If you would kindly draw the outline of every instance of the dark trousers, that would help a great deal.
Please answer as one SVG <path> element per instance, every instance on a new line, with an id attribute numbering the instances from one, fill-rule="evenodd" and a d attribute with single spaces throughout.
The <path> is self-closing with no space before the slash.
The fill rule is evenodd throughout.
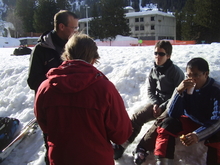
<path id="1" fill-rule="evenodd" d="M 146 150 L 147 151 L 154 151 L 156 139 L 157 137 L 157 128 L 158 126 L 168 115 L 167 111 L 164 111 L 156 120 L 151 127 L 143 137 L 137 146 L 136 150 L 138 150 L 138 148 L 142 148 Z"/>
<path id="2" fill-rule="evenodd" d="M 216 134 L 205 141 L 205 145 L 208 147 L 207 154 L 207 161 L 206 159 L 207 165 L 220 165 L 220 131 L 217 133 Z"/>
<path id="3" fill-rule="evenodd" d="M 130 136 L 128 140 L 131 144 L 140 132 L 143 125 L 148 122 L 155 119 L 153 116 L 153 105 L 151 104 L 149 104 L 142 109 L 137 112 L 138 113 L 133 114 L 132 118 L 131 119 L 133 131 L 131 136 Z"/>
<path id="4" fill-rule="evenodd" d="M 49 159 L 48 156 L 48 151 L 49 147 L 47 141 L 47 134 L 43 133 L 43 136 L 46 150 L 45 157 L 45 161 L 46 165 L 50 165 Z"/>

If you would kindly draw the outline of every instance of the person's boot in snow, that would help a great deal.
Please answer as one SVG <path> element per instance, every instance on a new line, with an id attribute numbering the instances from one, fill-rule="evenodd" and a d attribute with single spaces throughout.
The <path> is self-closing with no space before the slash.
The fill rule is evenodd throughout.
<path id="1" fill-rule="evenodd" d="M 113 143 L 112 144 L 114 151 L 114 159 L 116 160 L 122 157 L 123 154 L 125 150 L 130 143 L 127 141 L 126 142 L 121 145 L 120 145 Z"/>
<path id="2" fill-rule="evenodd" d="M 121 145 L 113 144 L 114 154 L 114 159 L 116 160 L 122 157 L 122 156 L 124 152 L 125 148 L 124 149 Z"/>
<path id="3" fill-rule="evenodd" d="M 163 158 L 157 158 L 156 165 L 173 165 L 173 159 Z"/>
<path id="4" fill-rule="evenodd" d="M 133 152 L 134 159 L 134 163 L 137 165 L 141 165 L 144 161 L 145 163 L 146 158 L 149 154 L 150 153 L 145 150 L 146 149 L 140 148 L 139 148 L 135 151 L 137 152 Z"/>

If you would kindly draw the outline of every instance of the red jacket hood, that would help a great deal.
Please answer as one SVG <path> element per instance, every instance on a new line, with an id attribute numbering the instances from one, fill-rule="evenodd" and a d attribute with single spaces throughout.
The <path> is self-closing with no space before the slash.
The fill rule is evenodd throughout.
<path id="1" fill-rule="evenodd" d="M 106 78 L 103 73 L 98 70 L 92 65 L 84 61 L 80 60 L 70 60 L 64 62 L 57 68 L 53 68 L 48 71 L 47 76 L 52 87 L 59 92 L 59 91 L 63 93 L 74 93 L 82 90 L 88 87 L 92 84 L 100 80 L 101 79 Z"/>

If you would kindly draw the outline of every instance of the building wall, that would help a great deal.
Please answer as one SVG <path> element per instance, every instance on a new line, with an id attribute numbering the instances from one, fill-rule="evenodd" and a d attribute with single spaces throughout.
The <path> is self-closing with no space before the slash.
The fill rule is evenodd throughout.
<path id="1" fill-rule="evenodd" d="M 144 12 L 138 12 L 126 13 L 126 17 L 128 21 L 130 29 L 131 29 L 131 35 L 129 36 L 144 40 L 158 40 L 165 39 L 176 40 L 176 18 L 172 15 L 162 12 L 158 11 L 150 12 L 152 11 L 148 11 Z M 81 29 L 85 34 L 86 32 L 86 23 L 87 19 L 86 18 L 79 20 L 80 31 Z M 91 20 L 91 18 L 87 18 L 90 20 Z"/>
<path id="2" fill-rule="evenodd" d="M 84 19 L 80 19 L 82 20 L 79 20 L 79 31 L 84 31 L 82 32 L 86 34 L 87 32 L 87 22 L 86 21 L 88 20 Z M 88 22 L 88 26 L 89 28 L 89 24 Z"/>
<path id="3" fill-rule="evenodd" d="M 143 15 L 137 16 L 127 17 L 129 21 L 129 25 L 131 29 L 131 37 L 133 37 L 146 40 L 171 39 L 176 39 L 176 22 L 175 17 L 170 17 L 162 15 L 153 14 L 151 15 Z"/>

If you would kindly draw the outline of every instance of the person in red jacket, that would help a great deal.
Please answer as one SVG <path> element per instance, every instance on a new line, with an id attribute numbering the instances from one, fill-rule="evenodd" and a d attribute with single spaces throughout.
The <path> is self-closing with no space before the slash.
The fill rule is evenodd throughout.
<path id="1" fill-rule="evenodd" d="M 123 100 L 115 87 L 106 77 L 103 73 L 92 65 L 100 58 L 97 49 L 96 43 L 88 36 L 84 34 L 75 34 L 70 38 L 65 46 L 65 50 L 61 57 L 64 61 L 59 67 L 50 69 L 47 74 L 47 78 L 40 86 L 36 95 L 34 110 L 37 120 L 41 128 L 48 136 L 49 153 L 48 153 L 50 165 L 70 165 L 74 164 L 91 165 L 114 165 L 114 161 L 113 156 L 114 152 L 111 143 L 112 142 L 119 144 L 124 143 L 132 133 L 132 128 L 130 120 L 125 108 Z"/>

